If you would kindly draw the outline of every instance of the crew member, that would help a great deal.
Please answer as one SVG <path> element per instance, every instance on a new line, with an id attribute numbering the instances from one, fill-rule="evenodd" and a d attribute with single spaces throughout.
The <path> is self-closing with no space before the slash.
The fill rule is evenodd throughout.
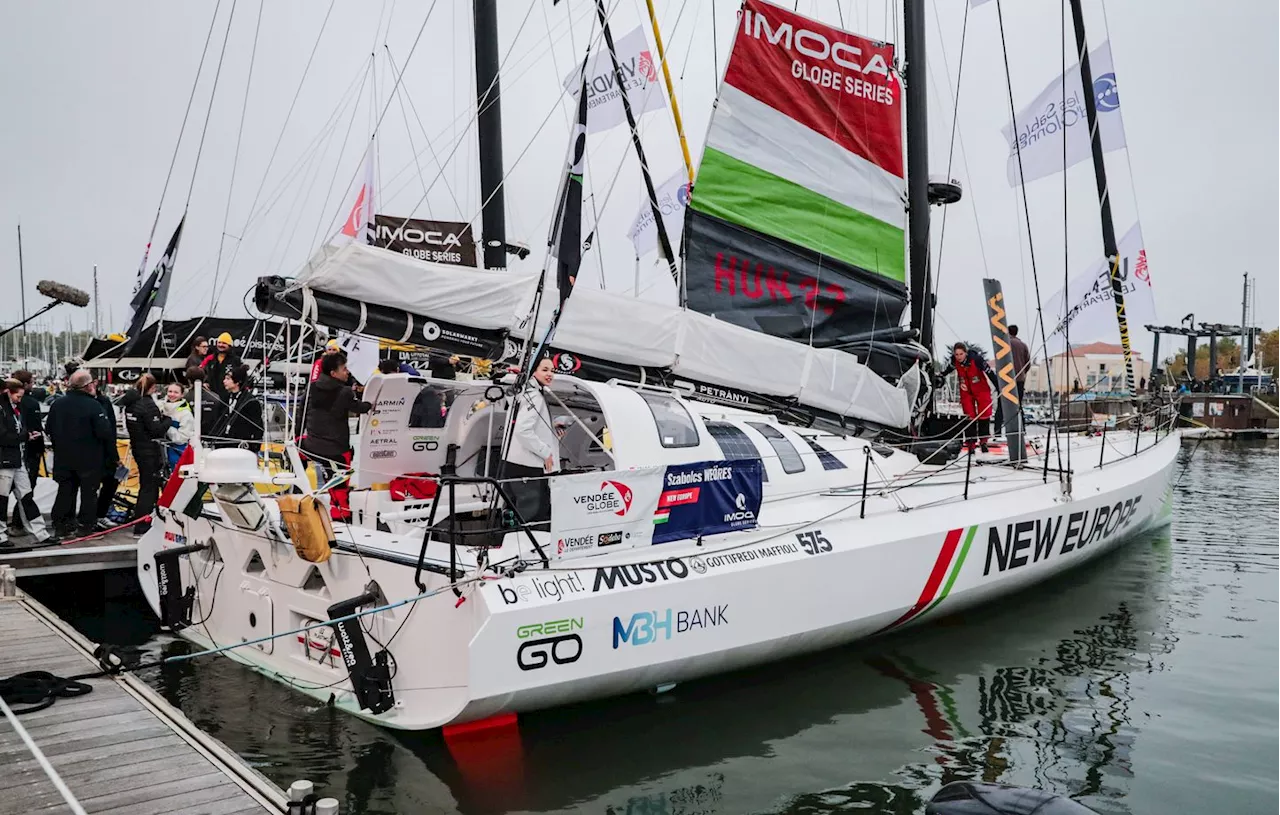
<path id="1" fill-rule="evenodd" d="M 240 352 L 233 347 L 233 339 L 228 332 L 224 332 L 217 337 L 215 344 L 216 351 L 209 355 L 202 361 L 201 366 L 206 371 L 206 380 L 210 388 L 225 401 L 229 392 L 224 385 L 227 374 L 241 363 Z"/>
<path id="2" fill-rule="evenodd" d="M 953 356 L 947 368 L 942 373 L 942 377 L 955 370 L 959 385 L 961 406 L 970 421 L 965 424 L 965 449 L 972 449 L 976 437 L 983 452 L 988 451 L 989 424 L 993 407 L 991 386 L 995 384 L 995 376 L 984 358 L 972 350 L 963 342 L 956 342 L 953 347 Z"/>
<path id="3" fill-rule="evenodd" d="M 227 392 L 226 403 L 226 414 L 220 435 L 225 443 L 234 446 L 238 446 L 259 453 L 264 435 L 263 412 L 261 402 L 251 393 L 248 367 L 240 363 L 225 374 L 223 385 Z"/>
<path id="4" fill-rule="evenodd" d="M 155 399 L 157 385 L 155 377 L 149 373 L 144 373 L 135 386 L 120 400 L 124 410 L 132 455 L 138 472 L 139 488 L 133 518 L 133 535 L 140 536 L 151 528 L 150 516 L 154 509 L 159 493 L 165 456 L 161 440 L 165 439 L 171 423 L 161 411 Z"/>
<path id="5" fill-rule="evenodd" d="M 57 535 L 66 537 L 77 531 L 74 525 L 79 521 L 78 534 L 91 535 L 95 530 L 98 489 L 101 483 L 108 448 L 115 450 L 116 432 L 93 393 L 93 378 L 88 371 L 76 370 L 67 379 L 67 393 L 52 404 L 45 423 L 45 430 L 53 450 L 53 477 L 59 486 L 51 517 Z M 76 511 L 77 493 L 79 498 L 79 512 Z"/>
<path id="6" fill-rule="evenodd" d="M 545 393 L 554 380 L 554 364 L 549 356 L 543 356 L 539 361 L 529 382 L 517 401 L 514 432 L 504 458 L 502 477 L 508 480 L 507 488 L 512 496 L 521 517 L 525 522 L 539 522 L 549 520 L 551 511 L 548 476 L 560 470 L 559 441 L 554 430 Z M 530 479 L 515 482 L 509 479 Z"/>
<path id="7" fill-rule="evenodd" d="M 345 355 L 338 353 L 322 356 L 320 376 L 310 387 L 305 425 L 306 433 L 300 448 L 327 472 L 332 470 L 336 464 L 350 464 L 350 459 L 346 457 L 351 451 L 350 433 L 348 419 L 349 415 L 368 413 L 372 408 L 372 404 L 357 400 L 351 384 Z"/>
<path id="8" fill-rule="evenodd" d="M 24 457 L 24 447 L 32 438 L 23 421 L 21 405 L 25 392 L 24 382 L 9 378 L 3 382 L 3 393 L 0 397 L 0 518 L 6 516 L 10 495 L 15 499 L 15 517 L 25 532 L 35 537 L 37 543 L 44 543 L 51 537 L 45 528 L 43 517 L 35 502 Z M 8 543 L 8 534 L 0 523 L 0 544 Z"/>

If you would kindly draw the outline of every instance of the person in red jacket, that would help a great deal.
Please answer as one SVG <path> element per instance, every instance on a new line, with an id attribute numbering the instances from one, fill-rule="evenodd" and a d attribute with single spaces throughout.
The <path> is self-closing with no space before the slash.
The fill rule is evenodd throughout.
<path id="1" fill-rule="evenodd" d="M 983 357 L 969 348 L 964 342 L 957 342 L 953 347 L 953 356 L 946 370 L 942 372 L 943 377 L 952 371 L 956 371 L 962 408 L 971 421 L 965 425 L 965 449 L 971 448 L 977 438 L 984 453 L 988 450 L 989 425 L 993 410 L 992 387 L 995 383 L 995 375 Z"/>

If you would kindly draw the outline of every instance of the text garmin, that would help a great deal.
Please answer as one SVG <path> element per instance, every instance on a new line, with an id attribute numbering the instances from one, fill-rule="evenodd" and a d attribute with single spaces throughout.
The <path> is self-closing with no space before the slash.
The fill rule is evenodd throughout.
<path id="1" fill-rule="evenodd" d="M 602 588 L 611 589 L 618 587 L 638 586 L 651 583 L 665 582 L 671 579 L 682 579 L 688 576 L 689 572 L 687 565 L 678 558 L 670 558 L 664 561 L 603 567 L 597 568 L 592 592 L 599 592 Z"/>
<path id="2" fill-rule="evenodd" d="M 890 105 L 894 103 L 893 88 L 885 83 L 891 82 L 888 61 L 878 50 L 866 55 L 858 45 L 838 39 L 833 42 L 825 34 L 804 28 L 796 29 L 788 22 L 771 23 L 764 13 L 744 10 L 742 14 L 743 25 L 742 34 L 758 40 L 763 40 L 812 61 L 794 58 L 791 69 L 793 77 L 804 79 L 816 85 L 864 98 L 879 104 Z"/>
<path id="3" fill-rule="evenodd" d="M 615 650 L 625 643 L 637 646 L 649 644 L 657 640 L 662 633 L 663 639 L 670 640 L 673 634 L 681 634 L 696 630 L 728 624 L 726 603 L 718 606 L 673 612 L 670 608 L 660 612 L 637 612 L 624 624 L 621 618 L 615 617 L 613 621 L 612 645 Z"/>
<path id="4" fill-rule="evenodd" d="M 1073 512 L 1066 516 L 1065 532 L 1062 516 L 1005 525 L 1004 529 L 993 527 L 989 529 L 987 554 L 983 574 L 988 575 L 994 565 L 998 571 L 1017 568 L 1051 557 L 1061 532 L 1062 542 L 1057 554 L 1064 555 L 1110 536 L 1128 526 L 1141 500 L 1139 496 L 1110 506 L 1103 506 L 1093 510 Z"/>

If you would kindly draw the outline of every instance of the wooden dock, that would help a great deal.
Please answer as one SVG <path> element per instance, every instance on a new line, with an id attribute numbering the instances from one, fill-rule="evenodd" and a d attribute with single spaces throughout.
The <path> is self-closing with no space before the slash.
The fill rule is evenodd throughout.
<path id="1" fill-rule="evenodd" d="M 79 572 L 135 568 L 137 541 L 129 529 L 122 529 L 91 540 L 62 544 L 30 546 L 34 539 L 19 537 L 11 538 L 12 545 L 0 545 L 0 565 L 10 565 L 14 567 L 19 578 Z"/>
<path id="2" fill-rule="evenodd" d="M 139 815 L 187 814 L 226 815 L 284 811 L 287 799 L 277 786 L 241 762 L 235 754 L 195 726 L 141 680 L 129 675 L 88 680 L 94 691 L 82 697 L 59 699 L 52 707 L 20 717 L 20 721 L 85 812 Z M 0 678 L 35 669 L 66 676 L 97 670 L 90 643 L 35 600 L 20 593 L 17 598 L 0 598 Z M 7 718 L 0 718 L 0 815 L 35 813 L 64 813 L 72 811 Z"/>

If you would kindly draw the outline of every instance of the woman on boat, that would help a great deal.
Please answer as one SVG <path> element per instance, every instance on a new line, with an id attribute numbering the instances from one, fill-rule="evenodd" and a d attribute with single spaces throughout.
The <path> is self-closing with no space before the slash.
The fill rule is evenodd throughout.
<path id="1" fill-rule="evenodd" d="M 227 391 L 226 404 L 226 414 L 220 434 L 224 446 L 237 446 L 259 453 L 263 436 L 263 413 L 261 404 L 249 390 L 249 372 L 247 366 L 240 364 L 228 371 L 224 378 L 224 387 Z"/>
<path id="2" fill-rule="evenodd" d="M 165 401 L 161 405 L 161 410 L 170 423 L 167 433 L 167 463 L 170 471 L 174 468 L 194 434 L 195 428 L 195 418 L 190 405 L 185 399 L 182 385 L 175 382 L 167 385 Z"/>
<path id="3" fill-rule="evenodd" d="M 502 477 L 508 481 L 507 487 L 523 520 L 527 522 L 545 521 L 550 519 L 550 506 L 549 483 L 545 477 L 560 470 L 559 442 L 552 423 L 545 393 L 554 380 L 554 363 L 548 355 L 539 360 L 528 384 L 517 401 L 514 431 L 504 459 Z M 534 479 L 531 481 L 511 481 L 511 479 Z"/>
<path id="4" fill-rule="evenodd" d="M 962 409 L 970 421 L 965 424 L 965 449 L 972 449 L 976 437 L 984 453 L 988 450 L 989 422 L 992 416 L 993 404 L 991 387 L 995 384 L 995 375 L 981 355 L 973 351 L 963 342 L 956 342 L 953 347 L 953 356 L 949 365 L 942 373 L 944 377 L 954 370 L 957 375 Z"/>
<path id="5" fill-rule="evenodd" d="M 133 517 L 135 521 L 151 515 L 157 501 L 164 462 L 164 451 L 161 443 L 170 428 L 170 421 L 162 413 L 155 399 L 157 383 L 155 377 L 149 373 L 144 373 L 133 388 L 121 400 L 130 441 L 130 449 L 138 472 L 139 488 Z M 150 527 L 150 518 L 133 526 L 134 535 L 143 535 Z"/>

